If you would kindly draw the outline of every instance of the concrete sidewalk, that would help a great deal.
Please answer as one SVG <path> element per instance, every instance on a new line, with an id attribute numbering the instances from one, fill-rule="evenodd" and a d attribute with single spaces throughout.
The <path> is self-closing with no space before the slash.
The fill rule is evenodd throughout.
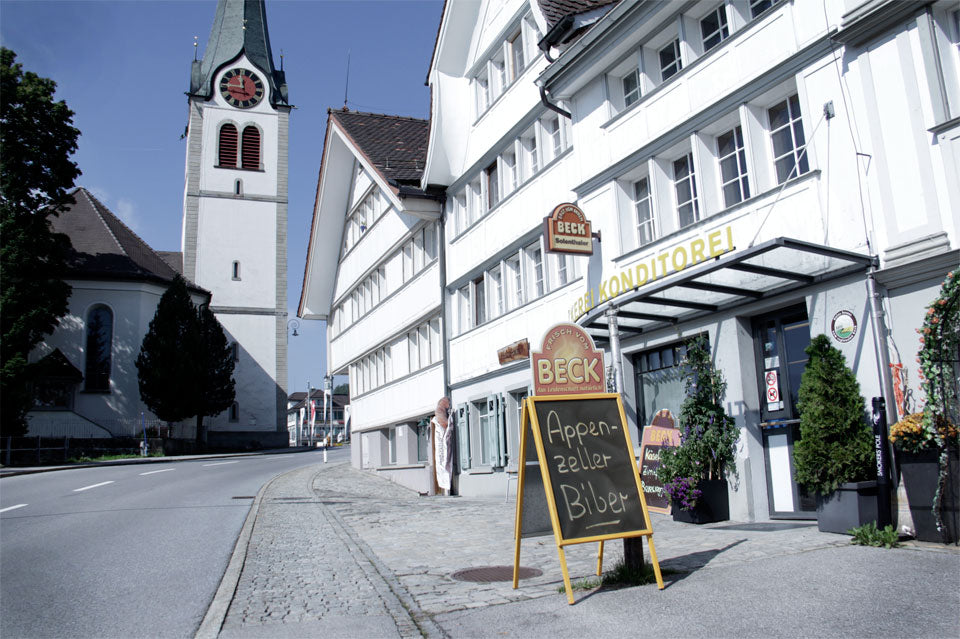
<path id="1" fill-rule="evenodd" d="M 357 471 L 344 464 L 299 469 L 276 478 L 258 494 L 219 594 L 198 633 L 198 637 L 361 637 L 618 636 L 630 631 L 655 636 L 896 636 L 955 637 L 960 633 L 960 548 L 916 543 L 894 550 L 854 547 L 847 536 L 819 533 L 814 522 L 722 523 L 700 526 L 676 523 L 666 516 L 652 514 L 655 544 L 668 587 L 661 592 L 654 586 L 576 591 L 577 605 L 569 606 L 561 592 L 562 578 L 553 536 L 524 539 L 521 548 L 521 565 L 542 573 L 522 581 L 516 591 L 508 581 L 465 581 L 454 575 L 462 570 L 498 566 L 485 575 L 508 577 L 513 561 L 514 502 L 501 499 L 423 497 L 371 474 Z M 594 575 L 596 543 L 567 548 L 568 565 L 574 582 Z M 622 555 L 622 541 L 608 543 L 603 565 L 610 568 Z"/>

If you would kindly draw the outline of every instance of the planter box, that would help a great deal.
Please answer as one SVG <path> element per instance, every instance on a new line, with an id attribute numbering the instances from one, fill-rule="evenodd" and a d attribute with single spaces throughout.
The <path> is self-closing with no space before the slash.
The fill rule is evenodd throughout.
<path id="1" fill-rule="evenodd" d="M 726 479 L 717 480 L 701 480 L 696 487 L 702 491 L 702 495 L 693 510 L 683 510 L 675 506 L 672 509 L 672 520 L 686 523 L 701 524 L 729 520 L 729 498 Z"/>
<path id="2" fill-rule="evenodd" d="M 878 517 L 878 491 L 876 481 L 844 483 L 839 489 L 825 496 L 817 495 L 817 513 L 818 529 L 822 532 L 845 534 L 851 529 L 870 522 L 876 522 Z"/>
<path id="3" fill-rule="evenodd" d="M 938 452 L 933 450 L 916 453 L 896 452 L 905 489 L 918 540 L 943 543 L 955 543 L 958 539 L 958 505 L 960 505 L 960 472 L 957 450 L 952 451 L 948 458 L 948 477 L 942 491 L 941 516 L 944 526 L 943 532 L 937 530 L 932 508 L 935 491 L 939 480 L 939 469 Z"/>

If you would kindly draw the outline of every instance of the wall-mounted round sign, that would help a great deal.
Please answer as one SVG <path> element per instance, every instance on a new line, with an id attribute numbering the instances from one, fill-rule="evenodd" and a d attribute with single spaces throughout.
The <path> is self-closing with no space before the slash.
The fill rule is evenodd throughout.
<path id="1" fill-rule="evenodd" d="M 841 310 L 834 315 L 831 324 L 831 332 L 834 338 L 840 342 L 848 342 L 855 337 L 857 330 L 857 322 L 855 316 L 849 311 L 845 310 Z"/>

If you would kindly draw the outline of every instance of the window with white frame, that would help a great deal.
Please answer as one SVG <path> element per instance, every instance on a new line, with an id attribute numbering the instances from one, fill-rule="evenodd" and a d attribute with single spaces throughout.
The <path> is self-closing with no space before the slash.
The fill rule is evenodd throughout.
<path id="1" fill-rule="evenodd" d="M 769 9 L 773 6 L 783 1 L 781 0 L 750 0 L 750 5 L 751 17 L 755 18 Z"/>
<path id="2" fill-rule="evenodd" d="M 749 180 L 748 180 L 742 127 L 738 125 L 732 129 L 716 137 L 717 153 L 721 176 L 721 187 L 723 194 L 725 207 L 730 207 L 750 197 Z"/>
<path id="3" fill-rule="evenodd" d="M 575 255 L 560 253 L 554 255 L 555 271 L 555 277 L 552 278 L 554 288 L 561 288 L 578 277 Z"/>
<path id="4" fill-rule="evenodd" d="M 458 333 L 464 333 L 472 328 L 470 307 L 471 308 L 470 284 L 459 288 L 456 294 L 459 328 Z"/>
<path id="5" fill-rule="evenodd" d="M 476 97 L 477 118 L 487 111 L 496 101 L 517 79 L 539 53 L 537 45 L 541 37 L 532 16 L 528 14 L 517 23 L 505 39 L 495 44 L 478 64 L 472 80 Z"/>
<path id="6" fill-rule="evenodd" d="M 359 240 L 373 222 L 383 213 L 384 209 L 380 197 L 379 188 L 373 187 L 355 206 L 348 216 L 344 234 L 344 252 L 349 251 Z"/>
<path id="7" fill-rule="evenodd" d="M 680 39 L 676 38 L 663 47 L 658 50 L 659 65 L 661 81 L 665 81 L 682 70 L 682 65 L 680 45 Z"/>
<path id="8" fill-rule="evenodd" d="M 718 45 L 729 36 L 729 30 L 725 5 L 721 4 L 700 20 L 699 24 L 702 42 L 703 51 L 706 52 Z"/>
<path id="9" fill-rule="evenodd" d="M 549 114 L 541 118 L 542 141 L 545 153 L 545 163 L 550 161 L 558 156 L 563 151 L 563 145 L 560 121 L 558 114 Z"/>
<path id="10" fill-rule="evenodd" d="M 641 96 L 640 73 L 639 68 L 634 68 L 620 79 L 623 96 L 624 107 L 628 107 L 638 101 Z"/>
<path id="11" fill-rule="evenodd" d="M 442 356 L 442 346 L 440 338 L 440 331 L 439 318 L 435 318 L 412 329 L 407 334 L 408 371 L 412 373 L 440 361 Z"/>
<path id="12" fill-rule="evenodd" d="M 437 223 L 431 223 L 416 230 L 411 239 L 406 242 L 401 249 L 402 257 L 402 276 L 404 282 L 408 281 L 418 274 L 436 258 L 437 254 Z"/>
<path id="13" fill-rule="evenodd" d="M 545 287 L 543 263 L 543 254 L 539 240 L 524 249 L 524 254 L 527 266 L 526 269 L 528 274 L 527 281 L 529 284 L 526 291 L 526 302 L 541 297 L 545 291 Z"/>
<path id="14" fill-rule="evenodd" d="M 808 163 L 805 151 L 805 140 L 800 110 L 798 95 L 795 94 L 768 109 L 769 124 L 778 184 L 809 171 Z"/>
<path id="15" fill-rule="evenodd" d="M 644 177 L 633 183 L 633 204 L 637 232 L 638 244 L 640 246 L 650 243 L 656 238 L 656 231 L 654 211 L 652 204 L 652 196 L 648 177 Z"/>
<path id="16" fill-rule="evenodd" d="M 677 210 L 680 228 L 688 226 L 700 220 L 699 202 L 697 196 L 696 180 L 692 153 L 688 153 L 672 161 Z"/>
<path id="17" fill-rule="evenodd" d="M 510 148 L 500 156 L 502 178 L 501 179 L 502 189 L 505 196 L 513 192 L 519 186 L 519 179 L 515 148 Z"/>
<path id="18" fill-rule="evenodd" d="M 503 314 L 505 310 L 502 269 L 499 265 L 489 271 L 487 281 L 489 285 L 490 303 L 490 319 L 498 317 Z"/>
<path id="19" fill-rule="evenodd" d="M 499 462 L 498 414 L 495 400 L 492 398 L 475 403 L 479 419 L 481 464 L 489 466 L 496 466 Z"/>
<path id="20" fill-rule="evenodd" d="M 509 308 L 513 309 L 523 304 L 522 272 L 520 266 L 520 259 L 519 255 L 514 255 L 504 260 L 504 266 L 505 270 L 504 277 L 506 293 L 505 297 Z"/>
<path id="21" fill-rule="evenodd" d="M 497 164 L 496 160 L 484 170 L 484 184 L 487 196 L 486 201 L 487 209 L 492 209 L 500 202 L 500 189 Z"/>
<path id="22" fill-rule="evenodd" d="M 486 322 L 487 317 L 486 310 L 486 303 L 485 284 L 484 277 L 482 276 L 474 280 L 473 285 L 474 294 L 473 298 L 474 308 L 474 326 L 479 326 Z"/>

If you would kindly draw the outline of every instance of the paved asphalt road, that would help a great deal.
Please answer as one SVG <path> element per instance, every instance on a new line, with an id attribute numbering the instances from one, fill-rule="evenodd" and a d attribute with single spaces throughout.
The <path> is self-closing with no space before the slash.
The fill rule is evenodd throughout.
<path id="1" fill-rule="evenodd" d="M 187 637 L 194 635 L 218 586 L 254 496 L 266 482 L 281 473 L 311 464 L 323 463 L 322 451 L 75 469 L 3 478 L 0 484 L 0 635 L 5 639 L 37 637 Z M 330 462 L 349 457 L 349 447 L 329 452 Z"/>

